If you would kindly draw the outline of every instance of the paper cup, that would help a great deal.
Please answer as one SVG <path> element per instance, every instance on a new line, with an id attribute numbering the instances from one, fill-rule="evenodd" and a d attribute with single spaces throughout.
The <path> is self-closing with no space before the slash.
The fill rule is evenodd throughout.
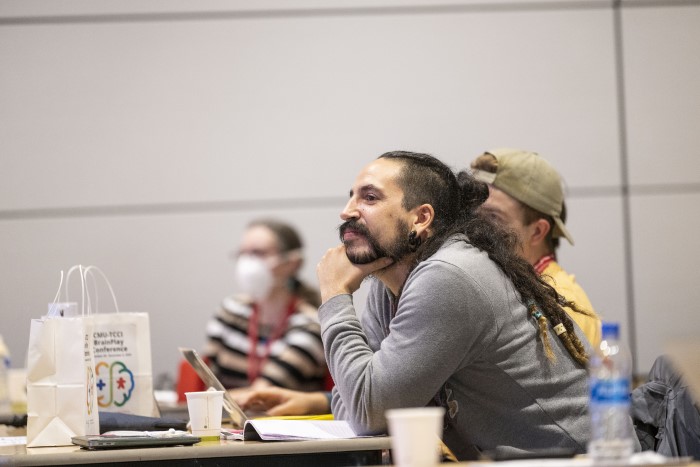
<path id="1" fill-rule="evenodd" d="M 223 391 L 202 391 L 198 392 L 185 392 L 186 396 L 191 429 L 192 434 L 200 437 L 204 440 L 209 439 L 219 439 L 220 435 L 223 405 Z"/>
<path id="2" fill-rule="evenodd" d="M 440 407 L 424 407 L 420 408 L 393 409 L 386 412 L 392 449 L 392 459 L 394 464 L 399 467 L 421 467 L 436 466 L 440 461 L 439 441 L 442 435 L 444 409 Z"/>

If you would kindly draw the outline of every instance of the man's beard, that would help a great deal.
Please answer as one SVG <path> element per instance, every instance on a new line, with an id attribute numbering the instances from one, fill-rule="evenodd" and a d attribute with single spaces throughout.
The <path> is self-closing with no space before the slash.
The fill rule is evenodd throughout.
<path id="1" fill-rule="evenodd" d="M 346 254 L 349 260 L 354 264 L 367 264 L 383 257 L 388 257 L 397 262 L 412 252 L 408 242 L 408 236 L 410 232 L 410 228 L 406 222 L 402 220 L 397 220 L 395 229 L 397 233 L 395 240 L 388 245 L 383 246 L 379 244 L 378 240 L 372 235 L 364 224 L 361 224 L 354 219 L 350 219 L 339 226 L 340 239 L 346 245 Z M 367 245 L 352 247 L 350 242 L 343 241 L 344 233 L 348 228 L 363 236 Z"/>

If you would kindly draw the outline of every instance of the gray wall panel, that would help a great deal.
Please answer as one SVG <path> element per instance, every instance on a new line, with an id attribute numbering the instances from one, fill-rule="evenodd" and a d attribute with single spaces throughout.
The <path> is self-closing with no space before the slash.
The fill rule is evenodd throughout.
<path id="1" fill-rule="evenodd" d="M 158 372 L 174 371 L 177 344 L 202 345 L 205 320 L 229 288 L 231 268 L 225 257 L 248 219 L 267 213 L 278 214 L 300 225 L 309 245 L 305 275 L 315 282 L 314 265 L 326 248 L 335 244 L 338 215 L 357 170 L 382 152 L 399 148 L 432 152 L 456 168 L 465 167 L 478 153 L 495 146 L 522 147 L 540 152 L 562 171 L 569 193 L 570 224 L 578 245 L 561 249 L 562 264 L 580 280 L 597 309 L 607 318 L 619 319 L 638 351 L 638 371 L 645 372 L 664 341 L 679 333 L 700 334 L 700 323 L 683 313 L 668 321 L 657 313 L 662 297 L 680 311 L 697 302 L 692 287 L 682 287 L 689 271 L 667 274 L 681 258 L 696 258 L 698 249 L 681 229 L 665 227 L 663 239 L 655 236 L 657 208 L 676 226 L 688 217 L 700 187 L 697 131 L 700 28 L 695 28 L 700 2 L 623 2 L 621 24 L 611 1 L 426 2 L 421 0 L 331 3 L 319 0 L 206 3 L 164 2 L 61 2 L 0 0 L 0 174 L 0 240 L 6 247 L 0 250 L 0 308 L 4 311 L 0 329 L 20 365 L 24 357 L 29 319 L 44 311 L 56 288 L 59 270 L 79 262 L 97 264 L 110 276 L 123 308 L 151 311 L 154 324 L 154 363 Z M 652 284 L 663 284 L 669 295 L 652 295 Z M 671 255 L 658 254 L 660 241 Z M 629 191 L 637 196 L 628 211 Z"/>
<path id="2" fill-rule="evenodd" d="M 671 340 L 681 338 L 697 338 L 700 327 L 700 316 L 698 304 L 700 300 L 697 271 L 700 260 L 700 249 L 697 245 L 697 233 L 700 229 L 700 216 L 688 214 L 697 212 L 700 194 L 641 195 L 632 197 L 633 219 L 633 243 L 635 263 L 636 302 L 639 319 L 638 329 L 639 341 L 638 357 L 642 368 L 649 368 L 656 357 L 664 351 L 664 345 Z"/>
<path id="3" fill-rule="evenodd" d="M 700 40 L 698 30 L 700 22 L 700 3 L 695 6 L 668 8 L 642 8 L 625 10 L 623 17 L 625 40 L 625 85 L 627 100 L 630 161 L 630 180 L 632 184 L 691 184 L 700 185 L 700 171 L 694 163 L 688 164 L 689 158 L 697 159 L 700 154 L 700 83 Z"/>
<path id="4" fill-rule="evenodd" d="M 572 184 L 609 185 L 617 182 L 616 167 L 604 166 L 617 147 L 611 22 L 609 11 L 515 12 L 345 17 L 15 26 L 0 29 L 0 60 L 5 64 L 0 89 L 5 109 L 0 118 L 7 162 L 2 168 L 8 180 L 0 186 L 0 209 L 17 209 L 286 198 L 290 192 L 301 198 L 336 195 L 347 173 L 355 173 L 366 160 L 387 150 L 405 148 L 434 152 L 459 166 L 465 156 L 495 145 L 527 146 L 551 155 Z M 48 189 L 59 182 L 61 189 Z"/>

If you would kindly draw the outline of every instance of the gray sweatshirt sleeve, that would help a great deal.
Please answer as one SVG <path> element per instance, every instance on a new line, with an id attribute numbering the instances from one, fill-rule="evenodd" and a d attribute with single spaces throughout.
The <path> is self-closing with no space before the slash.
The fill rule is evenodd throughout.
<path id="1" fill-rule="evenodd" d="M 390 322 L 391 310 L 382 285 L 375 285 L 370 292 L 366 313 L 370 314 L 361 325 L 356 316 L 350 295 L 335 296 L 319 308 L 324 346 L 331 373 L 336 383 L 332 406 L 335 418 L 347 420 L 356 432 L 364 435 L 386 432 L 385 411 L 391 408 L 425 406 L 452 374 L 483 351 L 483 342 L 488 332 L 482 323 L 492 321 L 482 315 L 494 313 L 487 297 L 475 282 L 460 269 L 440 261 L 427 261 L 418 266 L 407 280 L 394 317 Z M 465 313 L 465 307 L 479 309 L 479 314 Z"/>

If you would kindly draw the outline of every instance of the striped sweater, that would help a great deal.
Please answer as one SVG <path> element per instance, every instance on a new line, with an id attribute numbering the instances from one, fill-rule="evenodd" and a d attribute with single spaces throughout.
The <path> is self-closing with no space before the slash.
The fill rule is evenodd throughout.
<path id="1" fill-rule="evenodd" d="M 280 337 L 273 342 L 269 349 L 269 356 L 264 362 L 259 375 L 274 385 L 297 390 L 309 391 L 322 390 L 326 366 L 316 308 L 306 302 L 299 300 Z M 249 385 L 247 373 L 251 343 L 248 331 L 253 308 L 250 304 L 232 296 L 224 299 L 221 308 L 209 322 L 206 329 L 208 341 L 205 353 L 214 372 L 226 388 L 244 387 Z M 273 331 L 270 326 L 260 326 L 256 348 L 258 357 L 263 358 L 267 352 L 267 339 Z"/>

